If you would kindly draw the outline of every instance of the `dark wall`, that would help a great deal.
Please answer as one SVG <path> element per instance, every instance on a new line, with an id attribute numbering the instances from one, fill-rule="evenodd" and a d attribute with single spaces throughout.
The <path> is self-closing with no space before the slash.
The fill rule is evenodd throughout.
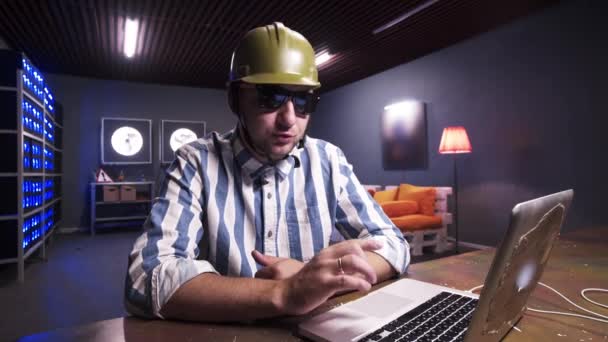
<path id="1" fill-rule="evenodd" d="M 62 226 L 67 228 L 78 227 L 89 227 L 89 203 L 88 183 L 93 180 L 92 174 L 100 165 L 100 134 L 102 117 L 144 118 L 152 120 L 153 158 L 153 165 L 122 166 L 104 167 L 114 178 L 123 170 L 126 177 L 133 180 L 142 174 L 149 180 L 158 180 L 160 171 L 158 145 L 160 121 L 164 119 L 185 120 L 201 120 L 207 122 L 207 132 L 215 130 L 221 132 L 231 129 L 237 121 L 227 107 L 225 91 L 219 90 L 156 85 L 91 79 L 59 75 L 47 75 L 46 79 L 64 109 L 64 146 L 63 177 L 64 220 Z"/>
<path id="2" fill-rule="evenodd" d="M 608 174 L 606 151 L 608 144 L 600 140 L 608 107 L 604 100 L 607 93 L 608 61 L 608 22 L 603 19 L 608 11 L 608 2 L 598 1 L 567 1 L 498 29 L 323 95 L 312 122 L 311 135 L 328 140 L 342 147 L 361 181 L 368 184 L 395 184 L 403 182 L 425 185 L 452 185 L 452 156 L 437 153 L 443 127 L 462 124 L 468 130 L 474 153 L 458 157 L 460 191 L 459 205 L 461 238 L 466 241 L 494 245 L 501 239 L 507 226 L 510 210 L 515 203 L 567 188 L 575 188 L 575 201 L 564 229 L 608 223 L 599 195 L 608 191 L 607 183 L 598 176 Z M 429 168 L 422 171 L 383 171 L 381 158 L 380 117 L 384 106 L 405 99 L 416 99 L 427 103 Z"/>
<path id="3" fill-rule="evenodd" d="M 10 49 L 10 47 L 8 45 L 0 35 L 0 49 L 5 49 L 3 50 Z"/>

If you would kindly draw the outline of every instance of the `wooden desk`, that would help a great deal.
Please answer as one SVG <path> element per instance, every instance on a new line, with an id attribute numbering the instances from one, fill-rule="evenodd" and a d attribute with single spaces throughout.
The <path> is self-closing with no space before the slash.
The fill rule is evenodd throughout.
<path id="1" fill-rule="evenodd" d="M 300 341 L 290 332 L 302 318 L 293 318 L 249 325 L 235 324 L 199 324 L 165 321 L 149 321 L 128 317 L 95 322 L 91 324 L 24 337 L 20 341 L 26 342 L 39 341 L 113 341 L 118 342 L 153 341 Z M 608 229 L 578 231 L 562 236 L 552 253 L 551 258 L 543 276 L 542 281 L 558 290 L 584 307 L 608 316 L 608 310 L 583 302 L 579 294 L 581 288 L 594 287 L 608 288 Z M 608 324 L 572 317 L 540 314 L 529 312 L 524 315 L 518 326 L 523 332 L 511 331 L 504 341 L 608 341 Z M 466 290 L 482 283 L 488 270 L 495 250 L 487 250 L 463 254 L 456 256 L 413 265 L 409 269 L 408 277 Z M 561 311 L 568 311 L 574 308 L 553 293 L 538 286 L 528 304 L 532 307 Z M 358 297 L 356 292 L 330 300 L 312 314 L 324 311 L 335 305 L 346 302 Z M 589 294 L 599 302 L 608 302 L 608 296 Z M 388 282 L 375 287 L 385 286 Z"/>
<path id="2" fill-rule="evenodd" d="M 579 295 L 582 288 L 608 288 L 608 229 L 577 231 L 563 235 L 554 247 L 541 281 L 559 291 L 571 300 L 585 308 L 604 315 L 608 315 L 608 310 L 587 302 Z M 581 318 L 527 312 L 517 325 L 523 332 L 511 331 L 503 341 L 608 341 L 608 324 Z M 420 264 L 412 265 L 408 277 L 459 289 L 467 290 L 482 283 L 489 269 L 494 253 L 494 249 L 473 252 Z M 539 285 L 533 293 L 528 302 L 528 307 L 547 310 L 587 314 L 575 308 L 553 292 Z M 587 297 L 603 303 L 608 303 L 608 295 L 592 293 L 588 293 Z"/>

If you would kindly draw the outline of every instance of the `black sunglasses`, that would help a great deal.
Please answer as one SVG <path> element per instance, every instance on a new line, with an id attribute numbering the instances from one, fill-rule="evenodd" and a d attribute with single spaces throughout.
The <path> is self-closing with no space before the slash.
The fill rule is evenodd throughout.
<path id="1" fill-rule="evenodd" d="M 279 109 L 288 99 L 291 99 L 294 106 L 294 110 L 299 114 L 308 114 L 313 113 L 320 98 L 313 90 L 297 91 L 291 91 L 280 86 L 274 85 L 256 85 L 258 107 L 270 111 Z"/>

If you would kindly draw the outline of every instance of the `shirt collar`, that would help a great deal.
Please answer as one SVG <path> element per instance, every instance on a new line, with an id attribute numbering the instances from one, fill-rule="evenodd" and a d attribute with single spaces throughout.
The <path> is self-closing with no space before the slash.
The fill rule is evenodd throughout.
<path id="1" fill-rule="evenodd" d="M 290 152 L 287 157 L 273 164 L 267 163 L 263 163 L 256 159 L 253 155 L 244 145 L 240 136 L 239 130 L 236 127 L 232 132 L 232 142 L 234 157 L 238 165 L 241 169 L 242 173 L 246 174 L 254 181 L 265 175 L 272 175 L 272 173 L 278 174 L 281 180 L 282 180 L 288 176 L 294 167 L 299 167 L 300 163 L 300 157 L 301 149 L 296 145 Z"/>

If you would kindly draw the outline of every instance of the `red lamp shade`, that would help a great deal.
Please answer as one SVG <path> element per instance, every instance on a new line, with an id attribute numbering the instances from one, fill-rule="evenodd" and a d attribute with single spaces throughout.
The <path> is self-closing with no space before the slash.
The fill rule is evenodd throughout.
<path id="1" fill-rule="evenodd" d="M 461 126 L 453 126 L 444 128 L 439 148 L 439 153 L 445 154 L 464 153 L 472 153 L 472 147 L 467 134 L 465 128 Z"/>

